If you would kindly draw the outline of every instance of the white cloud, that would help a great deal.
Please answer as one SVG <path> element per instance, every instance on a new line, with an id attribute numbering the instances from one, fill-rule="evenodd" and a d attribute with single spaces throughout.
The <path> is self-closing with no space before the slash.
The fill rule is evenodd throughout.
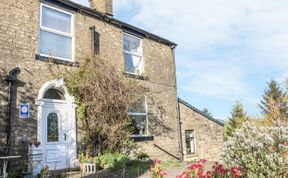
<path id="1" fill-rule="evenodd" d="M 121 9 L 130 9 L 134 7 L 131 5 L 135 5 L 132 1 L 128 0 L 115 0 L 113 1 L 114 5 L 114 9 L 116 10 Z"/>
<path id="2" fill-rule="evenodd" d="M 236 97 L 240 96 L 248 98 L 251 96 L 247 82 L 252 75 L 263 74 L 263 70 L 283 70 L 288 69 L 288 55 L 287 51 L 288 45 L 288 0 L 190 0 L 139 0 L 135 2 L 139 8 L 138 12 L 129 22 L 172 40 L 179 44 L 177 50 L 178 70 L 179 77 L 185 77 L 181 73 L 191 76 L 185 81 L 181 79 L 179 87 L 187 90 L 191 92 L 211 96 Z M 135 0 L 122 0 L 128 5 Z M 237 54 L 230 49 L 237 49 Z M 121 4 L 121 8 L 125 8 L 125 4 Z M 219 59 L 219 54 L 224 57 Z M 215 62 L 215 54 L 217 59 Z"/>
<path id="3" fill-rule="evenodd" d="M 169 0 L 121 0 L 115 3 L 120 8 L 130 7 L 133 2 L 139 5 L 139 11 L 130 21 L 158 34 L 163 35 L 179 43 L 181 49 L 194 50 L 201 50 L 212 47 L 215 45 L 228 46 L 237 44 L 242 40 L 247 40 L 248 46 L 253 51 L 264 51 L 278 53 L 282 53 L 285 48 L 288 41 L 288 33 L 286 29 L 288 28 L 288 1 L 284 0 L 201 0 L 179 0 L 175 1 Z"/>
<path id="4" fill-rule="evenodd" d="M 176 0 L 113 0 L 114 4 L 115 18 L 122 18 L 122 20 L 167 38 L 175 42 L 179 45 L 176 50 L 178 77 L 179 84 L 178 88 L 190 94 L 210 97 L 211 99 L 218 98 L 229 101 L 241 98 L 252 105 L 256 104 L 265 86 L 265 80 L 272 78 L 276 78 L 280 80 L 288 76 L 287 72 L 288 70 L 288 9 L 288 0 Z M 84 0 L 73 0 L 84 4 L 88 5 L 88 1 Z"/>
<path id="5" fill-rule="evenodd" d="M 220 60 L 206 61 L 200 61 L 194 60 L 196 61 L 188 63 L 184 61 L 178 65 L 184 69 L 177 73 L 181 83 L 181 88 L 186 91 L 196 93 L 200 95 L 217 97 L 218 98 L 230 99 L 234 100 L 240 97 L 240 96 L 247 95 L 247 91 L 249 90 L 249 86 L 243 81 L 243 69 L 240 67 L 238 67 L 229 62 L 224 62 Z"/>
<path id="6" fill-rule="evenodd" d="M 278 74 L 275 78 L 276 81 L 282 85 L 282 87 L 284 87 L 286 83 L 286 82 L 288 79 L 288 70 L 284 71 L 282 71 L 278 73 Z"/>
<path id="7" fill-rule="evenodd" d="M 89 1 L 87 0 L 71 0 L 77 3 L 85 6 L 89 6 Z"/>

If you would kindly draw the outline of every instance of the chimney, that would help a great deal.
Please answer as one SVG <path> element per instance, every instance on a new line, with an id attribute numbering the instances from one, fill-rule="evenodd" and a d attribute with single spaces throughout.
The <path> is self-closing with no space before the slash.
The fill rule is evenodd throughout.
<path id="1" fill-rule="evenodd" d="M 108 15 L 113 16 L 113 13 L 112 0 L 89 0 L 90 6 L 93 9 L 100 12 L 104 13 Z"/>

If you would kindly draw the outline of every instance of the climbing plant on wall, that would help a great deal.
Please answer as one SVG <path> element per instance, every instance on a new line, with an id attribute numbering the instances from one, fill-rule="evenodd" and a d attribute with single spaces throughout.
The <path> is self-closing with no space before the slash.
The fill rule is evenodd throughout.
<path id="1" fill-rule="evenodd" d="M 89 155 L 92 152 L 102 153 L 106 151 L 119 152 L 127 151 L 127 144 L 131 135 L 132 129 L 130 126 L 130 120 L 127 114 L 127 108 L 129 101 L 129 94 L 134 93 L 138 93 L 144 91 L 140 85 L 133 80 L 126 78 L 119 69 L 106 59 L 96 54 L 95 56 L 82 59 L 79 68 L 69 73 L 65 76 L 66 84 L 70 93 L 74 96 L 78 106 L 77 113 L 77 120 L 80 133 L 80 138 L 81 144 L 86 146 L 86 150 Z"/>

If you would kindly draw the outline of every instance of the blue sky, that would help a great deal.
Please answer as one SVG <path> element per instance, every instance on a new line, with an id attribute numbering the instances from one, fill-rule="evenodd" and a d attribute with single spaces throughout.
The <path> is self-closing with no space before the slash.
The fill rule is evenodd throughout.
<path id="1" fill-rule="evenodd" d="M 288 0 L 282 0 L 176 0 L 114 0 L 114 17 L 151 32 L 171 40 L 177 43 L 176 54 L 178 89 L 178 96 L 200 109 L 205 107 L 209 109 L 215 118 L 224 119 L 230 115 L 231 106 L 235 103 L 236 100 L 241 100 L 245 109 L 249 114 L 256 115 L 260 114 L 258 106 L 260 100 L 267 81 L 273 78 L 282 83 L 288 75 Z M 76 2 L 88 5 L 87 0 L 73 0 Z"/>

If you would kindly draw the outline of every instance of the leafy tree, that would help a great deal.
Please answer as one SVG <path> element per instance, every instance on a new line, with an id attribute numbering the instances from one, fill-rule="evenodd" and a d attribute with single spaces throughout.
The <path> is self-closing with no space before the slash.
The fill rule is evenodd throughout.
<path id="1" fill-rule="evenodd" d="M 236 129 L 241 128 L 241 127 L 243 123 L 244 122 L 248 120 L 248 117 L 245 111 L 244 111 L 242 103 L 240 101 L 236 101 L 236 104 L 232 107 L 231 116 L 229 119 L 229 122 L 225 125 L 224 134 L 225 139 L 226 139 L 231 136 L 232 136 Z"/>
<path id="2" fill-rule="evenodd" d="M 205 107 L 202 111 L 202 113 L 203 113 L 208 116 L 213 117 L 212 113 L 206 108 Z"/>
<path id="3" fill-rule="evenodd" d="M 285 121 L 288 115 L 288 113 L 287 115 L 288 109 L 286 97 L 286 92 L 285 92 L 281 89 L 279 85 L 275 80 L 271 80 L 271 81 L 267 83 L 267 87 L 264 91 L 264 93 L 262 97 L 263 98 L 260 102 L 260 108 L 266 120 L 270 121 L 271 122 L 279 120 L 284 121 Z"/>

